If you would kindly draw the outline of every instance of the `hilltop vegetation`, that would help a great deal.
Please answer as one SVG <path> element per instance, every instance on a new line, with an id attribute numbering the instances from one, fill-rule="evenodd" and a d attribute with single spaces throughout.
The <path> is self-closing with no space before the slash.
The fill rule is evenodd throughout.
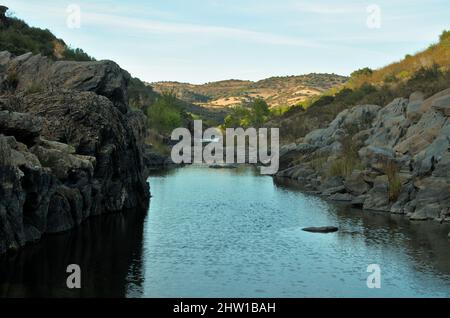
<path id="1" fill-rule="evenodd" d="M 413 55 L 406 55 L 405 58 L 398 62 L 393 63 L 377 70 L 372 70 L 368 68 L 354 72 L 351 79 L 347 85 L 351 87 L 358 87 L 365 83 L 371 83 L 375 85 L 381 85 L 384 83 L 392 83 L 413 78 L 418 71 L 425 69 L 430 69 L 437 66 L 441 71 L 448 70 L 450 66 L 450 31 L 444 31 L 439 38 L 439 42 L 431 45 L 426 49 Z"/>
<path id="2" fill-rule="evenodd" d="M 23 21 L 17 18 L 4 16 L 6 9 L 5 7 L 0 7 L 0 13 L 4 14 L 0 22 L 0 51 L 8 51 L 16 55 L 20 55 L 30 52 L 37 54 L 39 53 L 54 59 L 59 59 L 79 61 L 91 61 L 95 60 L 81 49 L 77 48 L 75 49 L 70 47 L 62 40 L 55 37 L 48 29 L 44 30 L 39 28 L 31 27 Z"/>
<path id="3" fill-rule="evenodd" d="M 408 98 L 413 92 L 420 91 L 427 97 L 445 89 L 450 86 L 450 32 L 444 31 L 441 36 L 438 43 L 432 45 L 427 49 L 414 55 L 408 55 L 402 61 L 389 65 L 378 70 L 373 70 L 366 68 L 353 72 L 350 78 L 346 84 L 328 91 L 324 94 L 304 101 L 295 106 L 290 108 L 285 112 L 271 118 L 266 125 L 280 127 L 281 134 L 285 142 L 294 141 L 304 136 L 313 129 L 326 127 L 339 113 L 345 109 L 351 108 L 357 105 L 372 104 L 384 106 L 395 98 L 400 97 Z"/>
<path id="4" fill-rule="evenodd" d="M 309 75 L 278 77 L 273 77 L 256 82 L 237 80 L 231 80 L 215 82 L 200 85 L 172 82 L 161 82 L 152 84 L 157 91 L 163 91 L 169 89 L 173 90 L 180 99 L 210 108 L 225 108 L 237 106 L 242 106 L 258 99 L 264 99 L 270 107 L 292 106 L 313 96 L 317 96 L 328 90 L 341 85 L 347 81 L 346 77 L 333 74 L 307 74 Z"/>

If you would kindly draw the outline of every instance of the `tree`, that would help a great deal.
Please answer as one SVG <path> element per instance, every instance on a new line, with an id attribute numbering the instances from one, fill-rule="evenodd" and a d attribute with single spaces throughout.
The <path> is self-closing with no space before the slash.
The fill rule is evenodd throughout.
<path id="1" fill-rule="evenodd" d="M 450 31 L 444 30 L 442 34 L 440 36 L 440 42 L 449 42 L 450 40 Z"/>
<path id="2" fill-rule="evenodd" d="M 270 114 L 270 110 L 268 105 L 264 99 L 258 98 L 260 99 L 255 100 L 251 105 L 253 112 L 253 118 L 252 122 L 256 127 L 260 127 L 265 122 L 267 118 Z"/>
<path id="3" fill-rule="evenodd" d="M 354 78 L 360 77 L 363 76 L 369 76 L 373 74 L 373 70 L 367 67 L 365 68 L 364 68 L 357 70 L 352 73 L 351 72 L 351 77 Z"/>
<path id="4" fill-rule="evenodd" d="M 181 112 L 179 108 L 176 96 L 173 92 L 164 92 L 156 101 L 153 105 L 148 108 L 147 113 L 150 127 L 155 129 L 163 133 L 170 133 L 174 129 L 180 127 L 182 124 L 182 119 Z"/>

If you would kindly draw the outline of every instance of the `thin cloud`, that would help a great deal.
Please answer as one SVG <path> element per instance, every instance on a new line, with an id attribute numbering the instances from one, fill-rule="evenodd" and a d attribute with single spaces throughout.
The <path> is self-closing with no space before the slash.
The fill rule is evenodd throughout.
<path id="1" fill-rule="evenodd" d="M 92 25 L 126 28 L 131 28 L 147 32 L 159 34 L 168 34 L 191 35 L 195 36 L 202 35 L 216 37 L 223 37 L 251 41 L 264 44 L 293 46 L 306 47 L 325 47 L 319 43 L 297 37 L 287 36 L 236 28 L 228 27 L 204 25 L 177 23 L 171 23 L 152 20 L 146 20 L 115 15 L 95 13 L 85 13 L 83 16 L 83 22 Z"/>
<path id="2" fill-rule="evenodd" d="M 361 7 L 361 5 L 346 5 L 348 6 L 340 5 L 329 5 L 313 3 L 301 2 L 296 2 L 293 6 L 294 9 L 303 12 L 307 13 L 324 14 L 343 14 L 356 13 L 365 12 L 365 7 Z"/>

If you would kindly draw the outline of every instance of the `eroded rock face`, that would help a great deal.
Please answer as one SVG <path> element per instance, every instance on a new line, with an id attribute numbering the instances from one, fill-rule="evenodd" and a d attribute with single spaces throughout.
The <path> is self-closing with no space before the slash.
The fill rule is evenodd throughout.
<path id="1" fill-rule="evenodd" d="M 350 129 L 355 129 L 362 130 L 372 123 L 373 120 L 376 116 L 381 107 L 374 105 L 361 105 L 348 110 L 346 110 L 339 114 L 334 121 L 330 124 L 328 128 L 315 130 L 306 136 L 305 137 L 305 143 L 315 146 L 321 147 L 333 144 L 334 141 L 339 141 L 339 136 L 343 135 L 337 131 L 344 132 Z"/>
<path id="2" fill-rule="evenodd" d="M 142 114 L 136 114 L 127 106 L 127 86 L 129 75 L 112 62 L 53 62 L 41 56 L 28 54 L 17 57 L 3 51 L 0 55 L 0 63 L 5 73 L 13 69 L 18 79 L 16 92 L 4 91 L 0 99 L 0 253 L 19 248 L 28 242 L 38 240 L 44 233 L 55 233 L 68 230 L 80 224 L 90 216 L 130 209 L 147 209 L 150 196 L 143 156 L 144 128 Z M 28 92 L 29 86 L 38 84 L 42 87 Z M 0 78 L 5 78 L 6 74 L 0 74 Z"/>
<path id="3" fill-rule="evenodd" d="M 105 96 L 123 113 L 129 112 L 128 103 L 127 86 L 131 77 L 128 72 L 124 71 L 115 63 L 111 61 L 78 62 L 70 61 L 53 61 L 46 57 L 29 53 L 16 57 L 7 52 L 0 52 L 0 64 L 5 68 L 7 72 L 16 74 L 19 79 L 16 89 L 16 93 L 59 91 L 60 90 L 67 90 L 75 92 L 92 92 L 98 95 Z"/>
<path id="4" fill-rule="evenodd" d="M 283 153 L 281 160 L 287 167 L 289 162 L 302 162 L 296 166 L 280 172 L 279 176 L 293 178 L 296 170 L 312 169 L 308 176 L 304 176 L 301 182 L 311 184 L 316 191 L 332 200 L 351 200 L 353 206 L 362 207 L 368 210 L 375 210 L 407 215 L 413 220 L 450 220 L 450 124 L 449 120 L 450 88 L 426 99 L 420 91 L 412 94 L 409 99 L 398 98 L 383 108 L 376 106 L 358 106 L 352 109 L 343 111 L 328 127 L 310 132 L 303 141 L 315 148 L 307 155 L 299 153 L 292 157 L 292 149 L 297 148 L 295 144 L 289 146 L 290 151 Z M 344 142 L 350 138 L 353 143 L 344 147 Z M 331 173 L 342 175 L 326 176 Z"/>

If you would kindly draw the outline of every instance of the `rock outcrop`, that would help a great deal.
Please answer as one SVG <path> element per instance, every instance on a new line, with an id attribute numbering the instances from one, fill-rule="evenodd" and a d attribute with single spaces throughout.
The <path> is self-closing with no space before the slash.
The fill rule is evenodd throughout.
<path id="1" fill-rule="evenodd" d="M 128 209 L 147 209 L 150 195 L 144 159 L 145 117 L 129 108 L 127 102 L 127 87 L 130 75 L 111 61 L 91 62 L 55 62 L 39 55 L 26 54 L 16 58 L 7 52 L 0 52 L 0 253 L 19 248 L 28 242 L 40 239 L 43 234 L 69 230 L 91 216 Z"/>
<path id="2" fill-rule="evenodd" d="M 429 220 L 450 221 L 450 119 L 450 88 L 427 99 L 419 92 L 412 94 L 409 99 L 399 98 L 383 108 L 372 105 L 358 106 L 343 112 L 326 128 L 312 131 L 303 139 L 303 143 L 284 146 L 281 150 L 281 165 L 283 169 L 276 176 L 300 180 L 307 190 L 313 193 L 319 193 L 333 200 L 348 201 L 355 206 L 370 210 L 385 211 L 397 214 L 405 214 L 413 220 Z"/>

